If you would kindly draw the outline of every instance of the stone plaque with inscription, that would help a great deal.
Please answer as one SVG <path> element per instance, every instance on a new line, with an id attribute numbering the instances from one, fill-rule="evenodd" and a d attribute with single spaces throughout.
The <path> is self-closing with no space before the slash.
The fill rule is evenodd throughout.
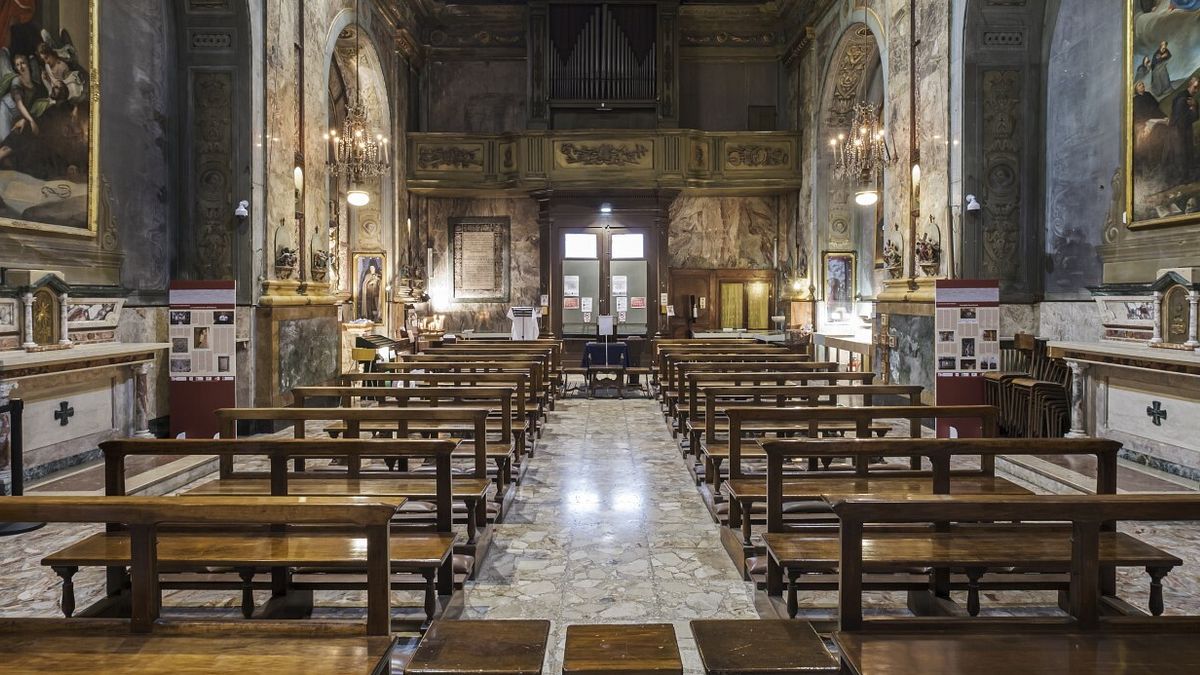
<path id="1" fill-rule="evenodd" d="M 451 249 L 453 288 L 453 299 L 457 301 L 496 302 L 508 302 L 509 296 L 510 220 L 506 217 L 492 218 L 460 218 L 451 220 L 449 238 Z"/>

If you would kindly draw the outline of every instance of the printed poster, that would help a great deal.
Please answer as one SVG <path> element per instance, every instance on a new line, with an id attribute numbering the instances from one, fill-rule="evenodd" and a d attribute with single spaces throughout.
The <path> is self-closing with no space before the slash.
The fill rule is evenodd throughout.
<path id="1" fill-rule="evenodd" d="M 612 278 L 612 292 L 614 296 L 622 296 L 627 295 L 628 287 L 628 280 L 627 276 L 621 275 L 614 275 Z"/>
<path id="2" fill-rule="evenodd" d="M 579 276 L 575 275 L 565 275 L 564 280 L 563 293 L 564 297 L 579 297 L 580 280 Z"/>

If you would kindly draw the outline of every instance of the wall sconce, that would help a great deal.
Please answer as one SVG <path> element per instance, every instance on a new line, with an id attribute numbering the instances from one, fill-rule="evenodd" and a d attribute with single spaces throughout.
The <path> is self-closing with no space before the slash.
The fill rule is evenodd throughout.
<path id="1" fill-rule="evenodd" d="M 966 209 L 968 213 L 976 213 L 982 211 L 982 206 L 974 194 L 968 194 L 966 197 Z"/>

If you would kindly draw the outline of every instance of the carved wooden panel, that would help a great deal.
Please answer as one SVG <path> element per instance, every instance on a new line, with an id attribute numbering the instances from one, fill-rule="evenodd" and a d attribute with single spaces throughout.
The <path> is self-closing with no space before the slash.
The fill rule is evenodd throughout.
<path id="1" fill-rule="evenodd" d="M 191 265 L 198 278 L 221 279 L 232 277 L 232 264 L 230 210 L 233 173 L 233 88 L 232 73 L 225 71 L 200 71 L 193 75 L 193 157 L 192 186 L 195 247 Z"/>

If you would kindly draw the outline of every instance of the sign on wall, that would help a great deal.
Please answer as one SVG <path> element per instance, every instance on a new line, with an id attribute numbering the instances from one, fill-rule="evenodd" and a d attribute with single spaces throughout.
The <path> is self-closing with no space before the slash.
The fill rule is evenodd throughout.
<path id="1" fill-rule="evenodd" d="M 169 293 L 169 366 L 171 406 L 171 435 L 201 438 L 212 437 L 218 430 L 214 410 L 235 405 L 236 339 L 235 283 L 231 281 L 173 281 Z"/>
<path id="2" fill-rule="evenodd" d="M 492 218 L 461 218 L 451 219 L 449 226 L 450 255 L 452 263 L 453 299 L 459 301 L 486 302 L 505 302 L 509 301 L 510 287 L 509 260 L 510 256 L 510 222 L 508 217 Z"/>

